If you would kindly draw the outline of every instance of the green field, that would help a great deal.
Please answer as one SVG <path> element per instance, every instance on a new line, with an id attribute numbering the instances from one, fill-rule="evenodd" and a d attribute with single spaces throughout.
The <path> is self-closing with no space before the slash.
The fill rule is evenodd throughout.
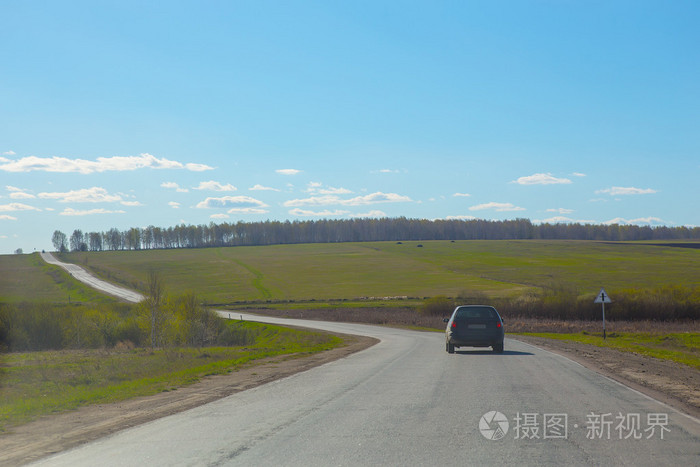
<path id="1" fill-rule="evenodd" d="M 3 354 L 0 370 L 0 434 L 8 427 L 29 421 L 43 415 L 61 412 L 92 404 L 114 402 L 171 390 L 196 382 L 204 376 L 229 373 L 246 365 L 255 364 L 269 357 L 280 356 L 287 358 L 308 355 L 344 345 L 343 339 L 321 332 L 285 328 L 273 325 L 231 321 L 228 325 L 247 332 L 251 341 L 244 346 L 227 347 L 148 349 L 115 349 L 50 351 Z"/>
<path id="2" fill-rule="evenodd" d="M 146 283 L 149 270 L 157 271 L 171 291 L 193 290 L 204 301 L 221 304 L 245 301 L 297 301 L 341 299 L 354 300 L 363 297 L 424 297 L 479 292 L 494 297 L 514 296 L 529 290 L 564 284 L 582 295 L 595 295 L 602 286 L 610 293 L 623 288 L 651 288 L 665 285 L 700 286 L 700 249 L 640 244 L 575 241 L 429 241 L 425 242 L 392 242 L 280 245 L 252 247 L 74 253 L 63 255 L 64 260 L 87 266 L 104 278 L 132 287 Z"/>
<path id="3" fill-rule="evenodd" d="M 99 293 L 72 278 L 69 274 L 59 267 L 45 263 L 37 253 L 29 255 L 0 255 L 0 303 L 15 303 L 25 301 L 60 303 L 75 302 L 113 302 L 113 299 Z"/>

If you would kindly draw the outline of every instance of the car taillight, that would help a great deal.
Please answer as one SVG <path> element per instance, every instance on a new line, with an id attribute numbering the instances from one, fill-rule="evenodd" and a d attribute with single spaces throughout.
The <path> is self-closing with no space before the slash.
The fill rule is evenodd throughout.
<path id="1" fill-rule="evenodd" d="M 453 321 L 452 326 L 451 326 L 453 329 L 457 327 L 456 321 Z"/>
<path id="2" fill-rule="evenodd" d="M 498 322 L 497 323 L 497 328 L 500 328 L 502 325 L 500 321 Z"/>

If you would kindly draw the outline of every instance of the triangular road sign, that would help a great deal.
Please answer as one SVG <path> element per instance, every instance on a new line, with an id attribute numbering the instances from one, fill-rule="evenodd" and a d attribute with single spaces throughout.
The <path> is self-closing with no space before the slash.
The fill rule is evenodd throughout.
<path id="1" fill-rule="evenodd" d="M 597 297 L 594 302 L 595 303 L 612 303 L 611 299 L 609 297 L 605 291 L 602 287 Z"/>

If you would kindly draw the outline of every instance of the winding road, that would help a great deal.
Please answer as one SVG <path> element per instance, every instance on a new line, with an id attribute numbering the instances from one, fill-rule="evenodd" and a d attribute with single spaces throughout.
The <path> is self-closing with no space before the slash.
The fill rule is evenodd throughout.
<path id="1" fill-rule="evenodd" d="M 41 252 L 40 254 L 43 260 L 50 264 L 56 265 L 64 269 L 68 272 L 76 279 L 102 292 L 132 303 L 137 303 L 144 299 L 144 296 L 139 293 L 113 284 L 99 279 L 94 276 L 81 267 L 71 263 L 65 263 L 58 260 L 50 253 L 46 252 Z"/>
<path id="2" fill-rule="evenodd" d="M 700 421 L 553 353 L 508 338 L 503 355 L 476 349 L 461 349 L 451 356 L 444 351 L 444 336 L 439 334 L 356 324 L 298 320 L 242 315 L 242 319 L 294 325 L 378 338 L 381 343 L 343 359 L 190 410 L 129 429 L 45 459 L 35 465 L 67 466 L 156 465 L 239 465 L 243 466 L 388 465 L 698 465 L 700 454 Z"/>

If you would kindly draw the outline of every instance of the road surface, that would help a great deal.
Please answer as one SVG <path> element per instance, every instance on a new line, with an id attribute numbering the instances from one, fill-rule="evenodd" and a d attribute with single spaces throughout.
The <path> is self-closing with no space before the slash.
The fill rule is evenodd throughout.
<path id="1" fill-rule="evenodd" d="M 59 266 L 66 270 L 76 279 L 88 285 L 105 293 L 129 302 L 137 303 L 144 299 L 144 296 L 136 292 L 110 283 L 99 279 L 89 273 L 80 266 L 70 263 L 65 263 L 58 260 L 50 253 L 42 252 L 41 257 L 45 262 Z"/>
<path id="2" fill-rule="evenodd" d="M 131 465 L 238 465 L 242 466 L 417 465 L 697 465 L 700 458 L 700 422 L 565 358 L 508 338 L 504 354 L 464 347 L 451 356 L 444 351 L 444 337 L 439 333 L 420 332 L 356 324 L 291 320 L 243 315 L 243 319 L 308 326 L 332 331 L 376 337 L 382 341 L 371 348 L 338 361 L 234 395 L 194 409 L 126 430 L 43 460 L 36 465 L 92 466 Z"/>

